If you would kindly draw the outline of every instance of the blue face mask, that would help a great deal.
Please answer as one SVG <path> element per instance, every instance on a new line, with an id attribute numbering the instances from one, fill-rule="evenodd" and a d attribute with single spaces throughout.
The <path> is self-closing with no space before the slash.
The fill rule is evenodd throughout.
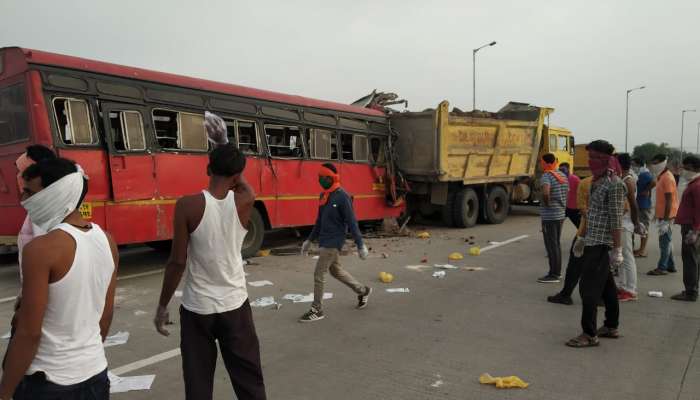
<path id="1" fill-rule="evenodd" d="M 564 166 L 562 166 L 561 168 L 560 166 L 560 171 L 566 175 L 568 177 L 570 173 L 569 168 Z"/>

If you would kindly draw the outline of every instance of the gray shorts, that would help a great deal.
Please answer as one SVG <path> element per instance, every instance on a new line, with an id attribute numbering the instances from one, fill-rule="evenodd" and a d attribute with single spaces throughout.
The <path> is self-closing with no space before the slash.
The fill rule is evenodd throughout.
<path id="1" fill-rule="evenodd" d="M 652 208 L 648 208 L 644 209 L 639 209 L 639 219 L 641 224 L 645 226 L 645 228 L 649 229 L 651 221 L 653 220 L 654 216 L 654 209 Z"/>

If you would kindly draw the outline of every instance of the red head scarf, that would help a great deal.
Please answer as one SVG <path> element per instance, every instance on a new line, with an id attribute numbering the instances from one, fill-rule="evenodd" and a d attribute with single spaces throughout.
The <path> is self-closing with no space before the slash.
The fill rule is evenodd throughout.
<path id="1" fill-rule="evenodd" d="M 340 188 L 340 178 L 338 174 L 330 169 L 324 166 L 323 165 L 319 171 L 319 177 L 329 177 L 333 180 L 332 186 L 327 189 L 324 189 L 323 194 L 320 201 L 322 205 L 325 205 L 327 202 L 331 193 Z"/>
<path id="2" fill-rule="evenodd" d="M 548 173 L 554 177 L 560 184 L 565 182 L 567 179 L 556 172 L 558 167 L 558 163 L 556 159 L 553 163 L 547 163 L 544 159 L 540 159 L 540 163 L 544 173 Z"/>
<path id="3" fill-rule="evenodd" d="M 622 170 L 618 160 L 614 155 L 610 155 L 592 150 L 588 150 L 589 154 L 589 158 L 588 162 L 595 179 L 605 176 L 609 176 L 616 175 L 620 177 Z"/>

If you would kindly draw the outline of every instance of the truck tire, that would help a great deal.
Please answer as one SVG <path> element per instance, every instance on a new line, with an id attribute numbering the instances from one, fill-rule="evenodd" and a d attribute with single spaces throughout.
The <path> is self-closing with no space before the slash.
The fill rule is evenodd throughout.
<path id="1" fill-rule="evenodd" d="M 476 224 L 479 213 L 479 199 L 477 193 L 471 188 L 464 188 L 456 194 L 454 199 L 453 216 L 454 226 L 460 228 L 466 228 L 474 226 Z"/>
<path id="2" fill-rule="evenodd" d="M 447 201 L 445 205 L 441 206 L 441 210 L 442 222 L 448 227 L 455 227 L 454 207 L 455 205 L 455 193 L 452 191 L 448 191 Z"/>
<path id="3" fill-rule="evenodd" d="M 484 206 L 484 216 L 487 223 L 492 224 L 499 224 L 504 222 L 509 213 L 510 207 L 509 197 L 505 189 L 500 186 L 495 186 L 489 190 L 486 199 L 486 203 Z"/>
<path id="4" fill-rule="evenodd" d="M 260 249 L 263 241 L 265 231 L 265 227 L 263 219 L 259 211 L 255 208 L 253 208 L 248 226 L 248 232 L 244 239 L 241 251 L 242 257 L 245 259 L 255 256 Z"/>

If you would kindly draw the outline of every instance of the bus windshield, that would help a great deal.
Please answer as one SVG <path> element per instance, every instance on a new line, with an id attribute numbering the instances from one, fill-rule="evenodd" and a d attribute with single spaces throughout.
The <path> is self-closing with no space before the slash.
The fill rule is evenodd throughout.
<path id="1" fill-rule="evenodd" d="M 28 139 L 29 133 L 28 115 L 26 106 L 25 87 L 24 83 L 20 83 L 5 87 L 0 89 L 0 145 L 12 143 Z"/>

